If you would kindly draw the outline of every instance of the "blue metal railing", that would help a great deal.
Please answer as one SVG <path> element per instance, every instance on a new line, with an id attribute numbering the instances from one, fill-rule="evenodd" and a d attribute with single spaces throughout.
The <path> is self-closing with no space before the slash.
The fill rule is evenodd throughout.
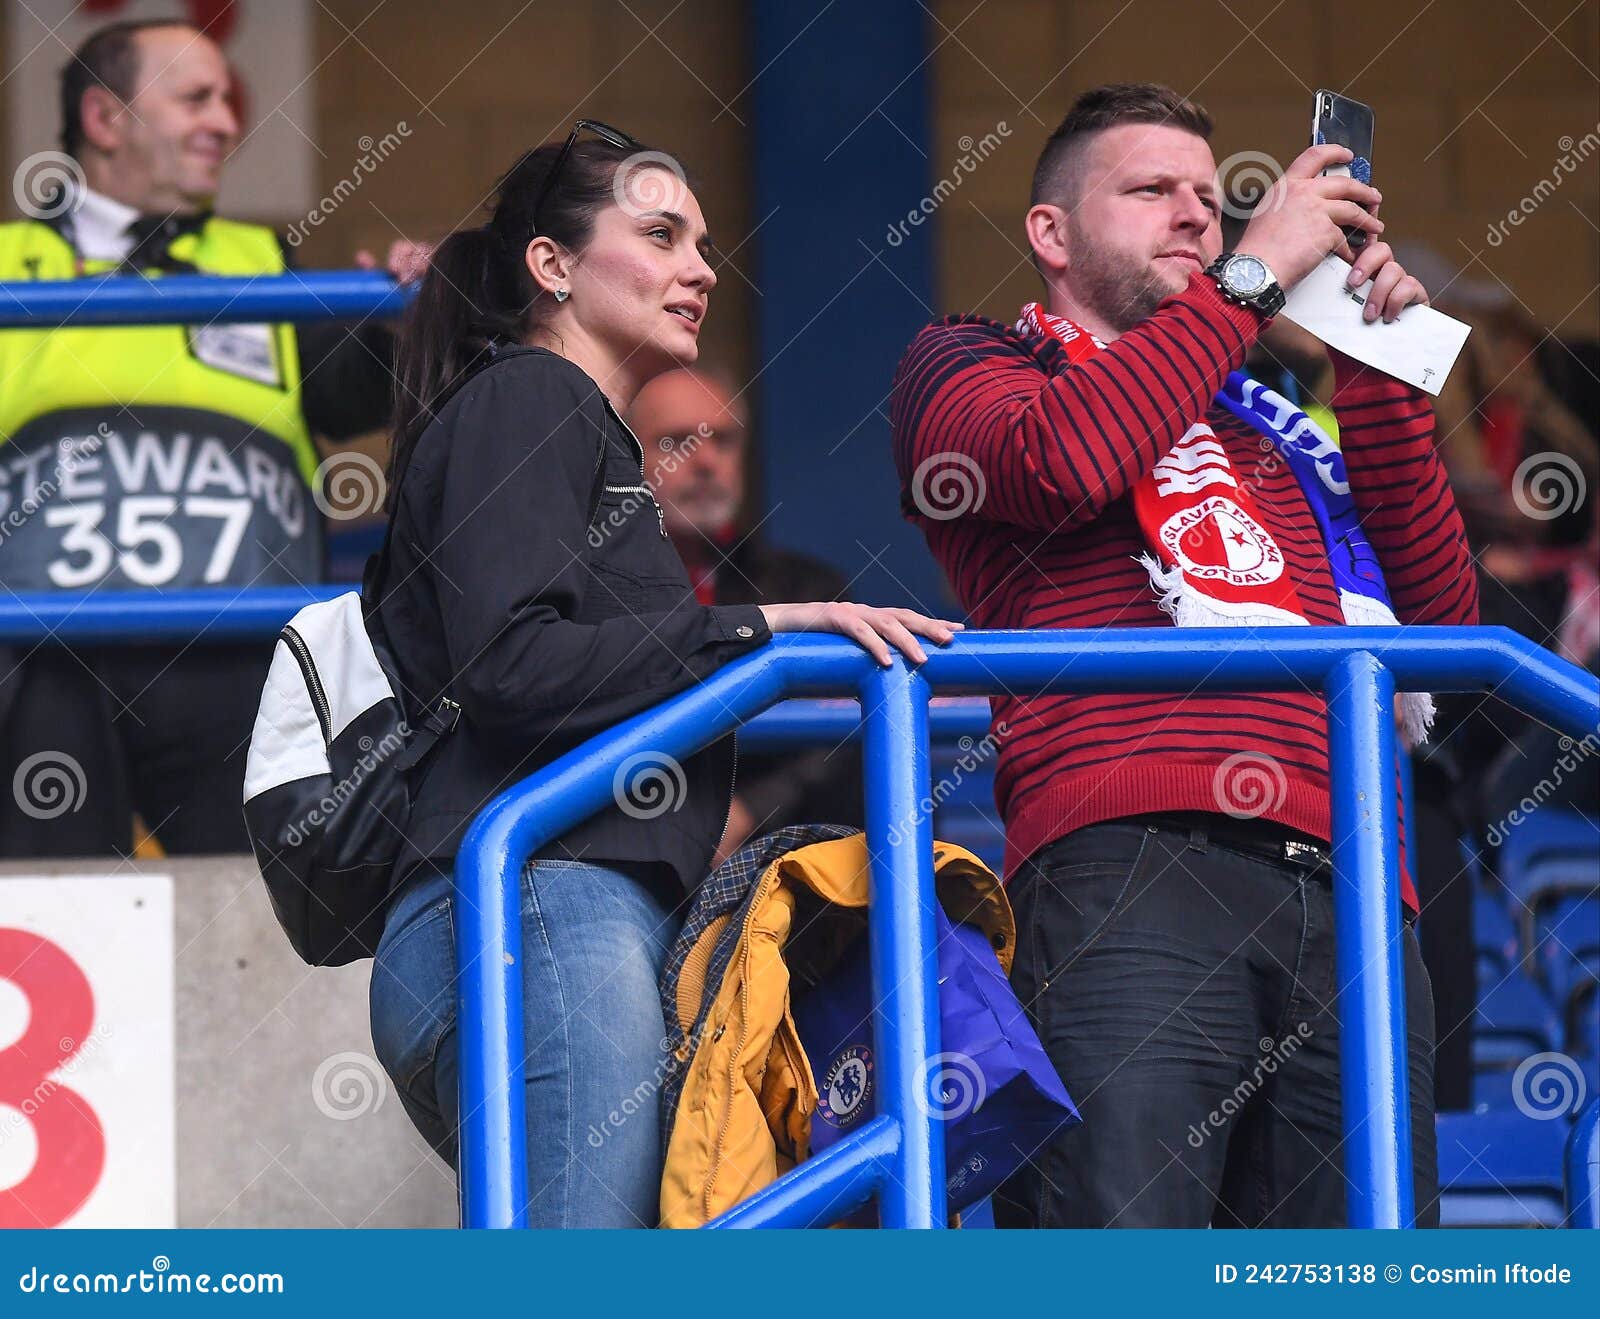
<path id="1" fill-rule="evenodd" d="M 920 805 L 928 791 L 928 715 L 930 694 L 1323 690 L 1328 706 L 1348 1221 L 1353 1226 L 1408 1226 L 1413 1220 L 1401 943 L 1393 695 L 1400 690 L 1489 691 L 1575 737 L 1600 726 L 1600 681 L 1501 628 L 1310 628 L 1259 634 L 1227 630 L 1121 629 L 1098 632 L 976 632 L 963 634 L 913 670 L 899 660 L 883 668 L 849 641 L 819 636 L 783 636 L 670 701 L 577 748 L 494 800 L 474 821 L 456 862 L 461 1070 L 461 1194 L 464 1225 L 514 1227 L 526 1223 L 519 876 L 530 853 L 608 803 L 617 768 L 637 753 L 684 759 L 784 697 L 854 695 L 860 702 L 865 743 L 867 842 L 872 861 L 869 919 L 881 1096 L 878 1119 L 819 1158 L 804 1163 L 717 1221 L 719 1226 L 797 1226 L 832 1222 L 876 1193 L 885 1226 L 939 1226 L 945 1221 L 943 1145 L 928 1103 L 917 1101 L 927 1061 L 939 1053 L 931 881 L 931 822 Z"/>
<path id="2" fill-rule="evenodd" d="M 874 858 L 870 920 L 876 985 L 886 986 L 874 1025 L 890 1086 L 879 1119 L 723 1216 L 722 1226 L 832 1222 L 876 1192 L 888 1225 L 933 1225 L 943 1220 L 942 1144 L 917 1096 L 925 1060 L 938 1054 L 931 929 L 928 737 L 978 736 L 988 728 L 983 702 L 930 700 L 931 693 L 1323 688 L 1329 693 L 1335 816 L 1336 913 L 1343 1031 L 1346 1160 L 1351 1224 L 1399 1226 L 1412 1219 L 1400 980 L 1393 780 L 1376 767 L 1393 762 L 1392 689 L 1491 690 L 1544 721 L 1580 737 L 1600 724 L 1600 682 L 1503 629 L 1289 629 L 1269 636 L 1193 630 L 964 634 L 918 669 L 880 668 L 852 643 L 825 637 L 785 637 L 712 676 L 706 683 L 582 746 L 496 800 L 475 822 L 457 868 L 462 1046 L 462 1220 L 469 1226 L 517 1226 L 526 1200 L 522 1127 L 519 873 L 534 848 L 607 803 L 616 767 L 642 749 L 681 758 L 739 726 L 742 745 L 768 748 L 865 735 L 868 839 Z M 116 642 L 193 637 L 201 641 L 273 636 L 296 608 L 348 588 L 318 587 L 147 593 L 33 594 L 0 600 L 0 641 Z M 1600 1110 L 1590 1106 L 1568 1147 L 1568 1201 L 1575 1223 L 1591 1222 L 1600 1196 Z"/>
<path id="3" fill-rule="evenodd" d="M 0 282 L 0 329 L 141 324 L 179 324 L 381 318 L 398 316 L 415 292 L 380 272 L 354 271 L 294 272 L 274 276 L 230 277 L 210 275 L 169 275 L 154 279 L 135 276 L 107 276 L 78 279 Z"/>

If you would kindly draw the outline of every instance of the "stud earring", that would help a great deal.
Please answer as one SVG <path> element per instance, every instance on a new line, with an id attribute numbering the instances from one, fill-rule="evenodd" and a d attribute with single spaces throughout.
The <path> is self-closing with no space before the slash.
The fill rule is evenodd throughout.
<path id="1" fill-rule="evenodd" d="M 554 299 L 559 303 L 566 301 L 570 295 L 568 290 L 564 289 L 558 289 L 554 291 Z"/>

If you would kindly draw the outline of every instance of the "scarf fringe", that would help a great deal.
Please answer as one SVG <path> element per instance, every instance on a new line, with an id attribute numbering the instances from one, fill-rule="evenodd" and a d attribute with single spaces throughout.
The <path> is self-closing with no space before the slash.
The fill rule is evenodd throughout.
<path id="1" fill-rule="evenodd" d="M 1436 704 L 1431 694 L 1424 692 L 1406 692 L 1399 695 L 1400 727 L 1401 740 L 1408 751 L 1426 743 L 1436 716 Z M 1391 610 L 1380 600 L 1354 592 L 1340 590 L 1340 603 L 1346 624 L 1353 626 L 1395 627 L 1400 625 Z"/>
<path id="2" fill-rule="evenodd" d="M 1308 621 L 1299 615 L 1258 604 L 1239 606 L 1206 595 L 1189 584 L 1180 567 L 1165 568 L 1152 554 L 1135 556 L 1148 575 L 1160 607 L 1174 620 L 1176 627 L 1254 627 L 1308 625 Z M 1436 705 L 1431 693 L 1407 692 L 1399 694 L 1399 731 L 1404 748 L 1411 750 L 1426 742 L 1436 716 Z M 1397 627 L 1399 622 L 1384 602 L 1352 592 L 1340 591 L 1340 604 L 1347 626 Z"/>
<path id="3" fill-rule="evenodd" d="M 1157 595 L 1157 602 L 1178 627 L 1256 627 L 1308 625 L 1307 620 L 1300 615 L 1260 602 L 1240 604 L 1219 600 L 1196 589 L 1187 579 L 1179 567 L 1164 568 L 1154 556 L 1147 553 L 1135 557 L 1146 572 Z"/>

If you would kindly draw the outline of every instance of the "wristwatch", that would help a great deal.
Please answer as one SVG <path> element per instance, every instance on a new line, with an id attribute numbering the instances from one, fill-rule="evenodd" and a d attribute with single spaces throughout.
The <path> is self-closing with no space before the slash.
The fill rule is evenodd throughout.
<path id="1" fill-rule="evenodd" d="M 1276 316 L 1286 304 L 1285 295 L 1267 264 L 1255 255 L 1239 253 L 1224 253 L 1204 272 L 1215 280 L 1223 297 L 1239 305 L 1251 308 L 1266 317 Z"/>

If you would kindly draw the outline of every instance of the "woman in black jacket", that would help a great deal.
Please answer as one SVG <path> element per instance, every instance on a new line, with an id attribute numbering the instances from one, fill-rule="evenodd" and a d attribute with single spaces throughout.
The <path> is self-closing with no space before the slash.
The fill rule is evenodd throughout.
<path id="1" fill-rule="evenodd" d="M 595 734 L 687 687 L 782 631 L 831 631 L 853 637 L 888 664 L 891 644 L 920 663 L 919 636 L 944 644 L 960 626 L 907 611 L 838 603 L 700 606 L 646 482 L 641 446 L 619 417 L 651 376 L 694 361 L 714 275 L 701 209 L 672 159 L 607 128 L 582 120 L 565 142 L 528 152 L 501 181 L 490 221 L 440 244 L 404 327 L 397 357 L 398 405 L 391 475 L 392 561 L 379 608 L 414 709 L 447 694 L 461 705 L 461 720 L 422 767 L 370 991 L 374 1045 L 415 1124 L 446 1159 L 456 1164 L 457 1074 L 450 862 L 471 819 L 494 795 Z M 679 764 L 664 755 L 618 779 L 615 804 L 539 851 L 522 876 L 530 1220 L 537 1226 L 651 1225 L 656 1221 L 660 1165 L 657 1096 L 665 1069 L 657 981 L 683 899 L 705 876 L 725 822 L 734 771 L 731 738 Z"/>

